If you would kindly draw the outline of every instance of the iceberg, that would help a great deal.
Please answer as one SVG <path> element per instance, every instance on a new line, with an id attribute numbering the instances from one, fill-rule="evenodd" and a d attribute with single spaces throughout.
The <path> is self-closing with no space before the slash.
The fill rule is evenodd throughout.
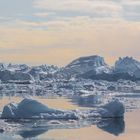
<path id="1" fill-rule="evenodd" d="M 102 106 L 101 107 L 98 112 L 102 118 L 119 118 L 123 117 L 125 112 L 125 108 L 123 104 L 123 102 L 122 104 L 119 100 L 115 99 L 117 100 L 114 100 Z"/>
<path id="2" fill-rule="evenodd" d="M 50 108 L 43 104 L 35 100 L 31 99 L 23 99 L 19 104 L 13 103 L 7 104 L 9 105 L 4 106 L 3 111 L 1 117 L 1 118 L 6 119 L 36 119 L 40 118 L 41 119 L 76 119 L 78 118 L 75 112 L 73 111 L 66 111 L 54 109 Z"/>
<path id="3" fill-rule="evenodd" d="M 44 119 L 55 120 L 59 119 L 68 120 L 74 120 L 86 118 L 91 117 L 111 118 L 114 118 L 123 117 L 125 108 L 124 108 L 123 104 L 116 100 L 106 104 L 103 106 L 99 108 L 96 109 L 98 110 L 93 109 L 85 111 L 86 110 L 70 110 L 72 111 L 64 110 L 59 110 L 51 108 L 33 99 L 23 99 L 20 103 L 16 104 L 17 103 L 11 103 L 5 106 L 2 113 L 1 118 L 6 119 Z"/>

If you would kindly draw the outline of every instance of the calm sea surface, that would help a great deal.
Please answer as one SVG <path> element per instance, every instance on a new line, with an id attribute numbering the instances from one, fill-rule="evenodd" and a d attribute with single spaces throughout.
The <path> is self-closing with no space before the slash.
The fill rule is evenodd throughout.
<path id="1" fill-rule="evenodd" d="M 106 120 L 93 120 L 78 122 L 61 122 L 61 125 L 56 123 L 55 121 L 53 126 L 47 124 L 49 124 L 46 120 L 34 122 L 26 122 L 25 128 L 23 130 L 19 131 L 18 130 L 13 132 L 7 133 L 0 133 L 0 140 L 20 140 L 24 139 L 39 140 L 140 140 L 140 111 L 139 109 L 135 109 L 131 112 L 126 112 L 125 115 L 124 119 L 114 120 L 110 119 Z M 71 102 L 71 99 L 60 98 L 56 99 L 48 99 L 36 97 L 34 97 L 34 98 L 47 105 L 54 108 L 61 109 L 73 110 L 74 109 L 83 109 L 87 107 L 81 107 Z M 0 99 L 0 110 L 2 110 L 3 106 L 8 103 L 12 101 L 17 102 L 21 102 L 19 101 L 23 99 L 19 97 L 13 97 L 9 99 L 9 97 L 4 97 Z M 36 124 L 37 122 L 37 127 L 28 127 L 31 125 Z"/>

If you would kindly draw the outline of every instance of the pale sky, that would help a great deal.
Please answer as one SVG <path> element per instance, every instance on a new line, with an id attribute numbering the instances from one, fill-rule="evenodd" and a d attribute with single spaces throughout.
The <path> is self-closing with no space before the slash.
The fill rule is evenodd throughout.
<path id="1" fill-rule="evenodd" d="M 48 64 L 52 64 L 60 66 L 64 66 L 76 58 L 82 56 L 95 55 L 99 55 L 104 57 L 108 64 L 113 64 L 116 59 L 121 56 L 132 56 L 140 61 L 140 0 L 0 0 L 0 62 L 26 63 L 31 65 Z"/>

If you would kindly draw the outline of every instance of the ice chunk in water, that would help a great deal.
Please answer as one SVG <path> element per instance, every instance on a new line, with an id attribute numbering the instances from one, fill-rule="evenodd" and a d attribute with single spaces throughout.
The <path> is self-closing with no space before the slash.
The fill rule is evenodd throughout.
<path id="1" fill-rule="evenodd" d="M 2 113 L 2 118 L 11 119 L 27 119 L 36 118 L 53 119 L 74 119 L 78 118 L 74 112 L 72 111 L 64 111 L 53 109 L 52 109 L 41 103 L 35 100 L 31 99 L 26 99 L 22 100 L 19 104 L 15 104 L 11 103 L 5 106 Z"/>
<path id="2" fill-rule="evenodd" d="M 118 101 L 120 100 L 114 100 L 106 104 L 99 109 L 99 111 L 98 111 L 102 118 L 103 117 L 106 118 L 104 117 L 117 118 L 125 116 L 124 115 L 125 109 L 124 105 L 120 102 Z"/>

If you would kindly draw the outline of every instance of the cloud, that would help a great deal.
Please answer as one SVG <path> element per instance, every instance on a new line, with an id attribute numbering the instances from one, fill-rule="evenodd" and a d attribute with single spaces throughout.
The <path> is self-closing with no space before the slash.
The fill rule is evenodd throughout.
<path id="1" fill-rule="evenodd" d="M 16 22 L 12 24 L 19 25 L 19 27 L 33 29 L 38 29 L 43 30 L 45 29 L 50 32 L 51 31 L 60 33 L 61 32 L 72 30 L 77 31 L 82 31 L 91 30 L 91 29 L 96 27 L 96 28 L 101 26 L 102 27 L 106 26 L 107 25 L 115 24 L 117 23 L 124 22 L 124 20 L 119 18 L 111 19 L 113 18 L 99 19 L 95 19 L 89 16 L 77 16 L 73 17 L 58 17 L 55 19 L 47 21 L 43 21 L 39 22 L 34 21 L 20 20 L 16 20 Z"/>
<path id="2" fill-rule="evenodd" d="M 50 63 L 51 64 L 64 65 L 68 63 L 75 58 L 80 56 L 97 54 L 106 57 L 109 63 L 112 63 L 119 56 L 130 55 L 140 59 L 139 54 L 140 50 L 139 43 L 140 34 L 139 9 L 140 4 L 139 0 L 28 0 L 12 0 L 14 1 L 8 0 L 0 0 L 0 60 L 3 61 L 24 62 L 32 64 Z"/>
<path id="3" fill-rule="evenodd" d="M 55 13 L 51 12 L 38 12 L 40 13 L 35 13 L 34 16 L 44 18 L 55 15 Z"/>
<path id="4" fill-rule="evenodd" d="M 54 0 L 41 0 L 37 1 L 37 0 L 34 3 L 34 7 L 40 9 L 47 10 L 45 11 L 50 11 L 56 13 L 56 16 L 65 16 L 63 17 L 71 16 L 71 17 L 84 15 L 85 16 L 91 16 L 91 17 L 100 19 L 101 18 L 109 18 L 107 17 L 116 18 L 123 18 L 126 20 L 130 20 L 135 21 L 135 20 L 139 21 L 140 19 L 140 1 L 138 0 L 58 0 L 60 1 Z"/>
<path id="5" fill-rule="evenodd" d="M 6 26 L 0 27 L 1 36 L 0 37 L 0 57 L 1 61 L 24 62 L 32 64 L 39 64 L 43 63 L 56 64 L 60 66 L 64 66 L 72 60 L 80 56 L 91 55 L 97 54 L 103 56 L 107 59 L 109 63 L 113 63 L 115 59 L 119 56 L 123 56 L 128 55 L 133 56 L 140 59 L 138 52 L 140 51 L 139 43 L 140 33 L 140 22 L 130 22 L 123 20 L 117 22 L 112 20 L 104 22 L 104 24 L 100 21 L 93 21 L 87 17 L 77 17 L 77 19 L 72 18 L 68 20 L 68 18 L 61 26 L 63 27 L 58 26 L 58 21 L 53 23 L 46 23 L 50 30 L 35 29 L 38 28 L 26 29 L 25 27 L 19 28 L 21 27 L 14 27 L 16 28 Z"/>
<path id="6" fill-rule="evenodd" d="M 57 20 L 64 20 L 64 18 L 72 18 L 74 19 L 78 17 L 89 17 L 95 20 L 102 20 L 100 19 L 107 20 L 109 18 L 113 20 L 115 19 L 119 19 L 130 20 L 135 22 L 140 20 L 140 1 L 138 0 L 58 0 L 23 0 L 25 1 L 19 0 L 12 0 L 14 1 L 8 0 L 0 0 L 0 20 L 2 24 L 4 23 L 12 25 L 14 25 L 16 20 L 23 20 L 32 22 L 38 24 L 47 24 L 44 22 L 49 22 L 49 23 Z"/>
<path id="7" fill-rule="evenodd" d="M 121 10 L 121 9 L 120 5 L 115 2 L 114 2 L 110 0 L 106 1 L 108 0 L 97 1 L 91 0 L 60 0 L 59 2 L 56 0 L 42 0 L 38 1 L 35 1 L 34 6 L 37 8 L 44 9 L 48 11 L 59 12 L 75 12 L 75 14 L 81 13 L 85 13 L 94 15 L 96 18 L 96 16 L 103 17 L 111 17 L 118 16 Z"/>
<path id="8" fill-rule="evenodd" d="M 123 17 L 128 20 L 136 21 L 140 21 L 140 1 L 138 0 L 132 0 L 134 1 L 130 0 L 126 2 L 124 2 L 122 6 L 123 6 Z"/>

